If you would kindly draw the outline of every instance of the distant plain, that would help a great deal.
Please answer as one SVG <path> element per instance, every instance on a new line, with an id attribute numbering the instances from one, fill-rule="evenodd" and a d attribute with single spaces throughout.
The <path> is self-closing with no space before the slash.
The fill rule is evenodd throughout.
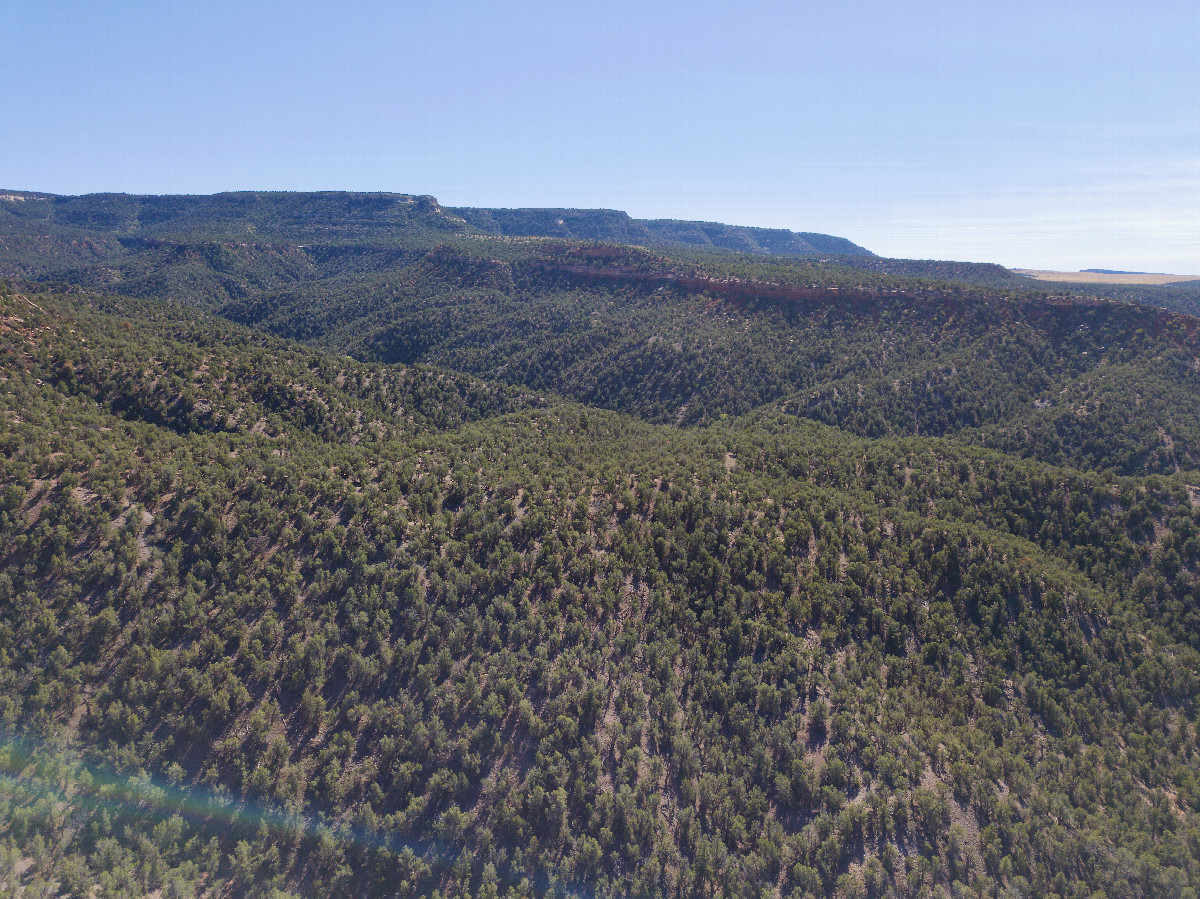
<path id="1" fill-rule="evenodd" d="M 1160 285 L 1180 283 L 1200 280 L 1200 276 L 1153 273 L 1111 273 L 1089 272 L 1065 272 L 1044 270 L 1014 269 L 1012 270 L 1038 280 L 1058 282 L 1102 284 L 1145 285 Z"/>

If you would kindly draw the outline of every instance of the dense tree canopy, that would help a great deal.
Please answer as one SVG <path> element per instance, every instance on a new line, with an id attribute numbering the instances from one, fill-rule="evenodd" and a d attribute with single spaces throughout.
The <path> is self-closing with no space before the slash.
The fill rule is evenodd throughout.
<path id="1" fill-rule="evenodd" d="M 496 241 L 494 253 L 454 246 L 334 254 L 301 276 L 254 261 L 286 254 L 248 249 L 238 260 L 262 276 L 238 298 L 223 290 L 180 304 L 176 286 L 134 298 L 22 281 L 0 289 L 0 891 L 47 896 L 645 895 L 650 896 L 1195 896 L 1200 877 L 1200 517 L 1197 352 L 1191 320 L 1135 306 L 993 296 L 913 281 L 889 281 L 901 295 L 747 299 L 741 285 L 775 271 L 802 285 L 797 264 L 714 259 L 707 277 L 740 278 L 727 293 L 650 279 L 660 264 L 691 272 L 695 259 L 643 251 Z M 621 276 L 582 277 L 563 262 L 580 257 Z"/>

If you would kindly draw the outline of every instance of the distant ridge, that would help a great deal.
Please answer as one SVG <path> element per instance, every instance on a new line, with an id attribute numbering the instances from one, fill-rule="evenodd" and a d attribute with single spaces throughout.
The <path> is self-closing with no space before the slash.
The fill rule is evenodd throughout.
<path id="1" fill-rule="evenodd" d="M 502 208 L 449 207 L 447 211 L 463 219 L 475 228 L 486 233 L 510 236 L 526 236 L 609 241 L 652 247 L 714 248 L 754 254 L 793 256 L 831 255 L 874 256 L 871 252 L 844 238 L 819 233 L 668 219 L 634 219 L 623 211 L 606 209 Z"/>
<path id="2" fill-rule="evenodd" d="M 467 230 L 463 220 L 447 215 L 433 197 L 380 192 L 364 193 L 333 191 L 307 192 L 238 191 L 205 195 L 141 195 L 106 193 L 71 196 L 0 190 L 0 227 L 39 224 L 122 237 L 133 236 L 148 238 L 185 235 L 221 239 L 271 238 L 280 240 L 381 242 L 388 243 L 410 237 L 416 231 L 453 233 Z"/>
<path id="3" fill-rule="evenodd" d="M 147 237 L 186 234 L 226 239 L 270 238 L 300 241 L 367 242 L 387 243 L 411 238 L 415 231 L 593 240 L 653 247 L 722 249 L 752 254 L 792 256 L 843 255 L 870 257 L 874 254 L 846 239 L 825 234 L 692 221 L 632 219 L 625 211 L 598 209 L 498 209 L 467 207 L 442 207 L 434 197 L 382 192 L 280 192 L 246 191 L 199 195 L 139 195 L 112 193 L 64 196 L 28 191 L 0 190 L 0 226 L 19 220 L 51 224 L 59 227 Z"/>

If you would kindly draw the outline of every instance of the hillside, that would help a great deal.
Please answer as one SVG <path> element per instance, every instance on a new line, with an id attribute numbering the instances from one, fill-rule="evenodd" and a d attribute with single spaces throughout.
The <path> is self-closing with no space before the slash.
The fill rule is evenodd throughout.
<path id="1" fill-rule="evenodd" d="M 1103 284 L 1088 285 L 1087 290 L 1095 295 L 1127 302 L 1150 305 L 1194 316 L 1200 315 L 1200 282 L 1189 281 L 1172 283 L 1159 286 L 1149 285 L 1125 285 Z"/>
<path id="2" fill-rule="evenodd" d="M 771 403 L 782 403 L 792 412 L 866 436 L 907 435 L 945 436 L 973 429 L 976 441 L 1060 463 L 1115 469 L 1124 473 L 1200 470 L 1200 383 L 1195 362 L 1200 355 L 1194 320 L 1115 303 L 1058 303 L 939 292 L 860 297 L 848 288 L 775 298 L 760 284 L 744 286 L 713 279 L 697 289 L 643 275 L 593 277 L 598 265 L 566 268 L 549 263 L 493 264 L 439 249 L 411 266 L 385 275 L 266 292 L 222 307 L 224 316 L 364 359 L 394 363 L 427 362 L 572 398 L 662 423 L 703 425 Z M 1033 430 L 1037 439 L 1012 440 Z"/>
<path id="3" fill-rule="evenodd" d="M 993 263 L 974 263 L 932 260 L 891 259 L 876 257 L 859 258 L 851 256 L 839 258 L 837 262 L 849 267 L 891 275 L 935 279 L 940 281 L 982 286 L 1001 289 L 1018 290 L 1031 287 L 1030 279 L 1015 271 Z"/>
<path id="4" fill-rule="evenodd" d="M 51 197 L 3 225 L 0 259 L 21 279 L 0 285 L 0 752 L 0 889 L 44 896 L 267 897 L 456 896 L 1194 896 L 1200 881 L 1200 364 L 1196 319 L 1150 307 L 932 274 L 853 267 L 844 260 L 483 233 L 455 210 L 387 194 L 368 217 L 347 196 L 248 195 L 202 208 L 168 197 L 74 206 Z"/>

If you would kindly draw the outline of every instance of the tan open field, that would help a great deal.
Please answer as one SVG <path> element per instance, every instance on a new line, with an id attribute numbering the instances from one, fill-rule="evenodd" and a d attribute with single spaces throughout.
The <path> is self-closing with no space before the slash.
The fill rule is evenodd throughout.
<path id="1" fill-rule="evenodd" d="M 1088 272 L 1064 272 L 1040 270 L 1014 269 L 1012 270 L 1039 280 L 1059 282 L 1117 284 L 1136 285 L 1161 285 L 1200 280 L 1200 276 L 1194 276 L 1163 274 L 1108 274 Z"/>

